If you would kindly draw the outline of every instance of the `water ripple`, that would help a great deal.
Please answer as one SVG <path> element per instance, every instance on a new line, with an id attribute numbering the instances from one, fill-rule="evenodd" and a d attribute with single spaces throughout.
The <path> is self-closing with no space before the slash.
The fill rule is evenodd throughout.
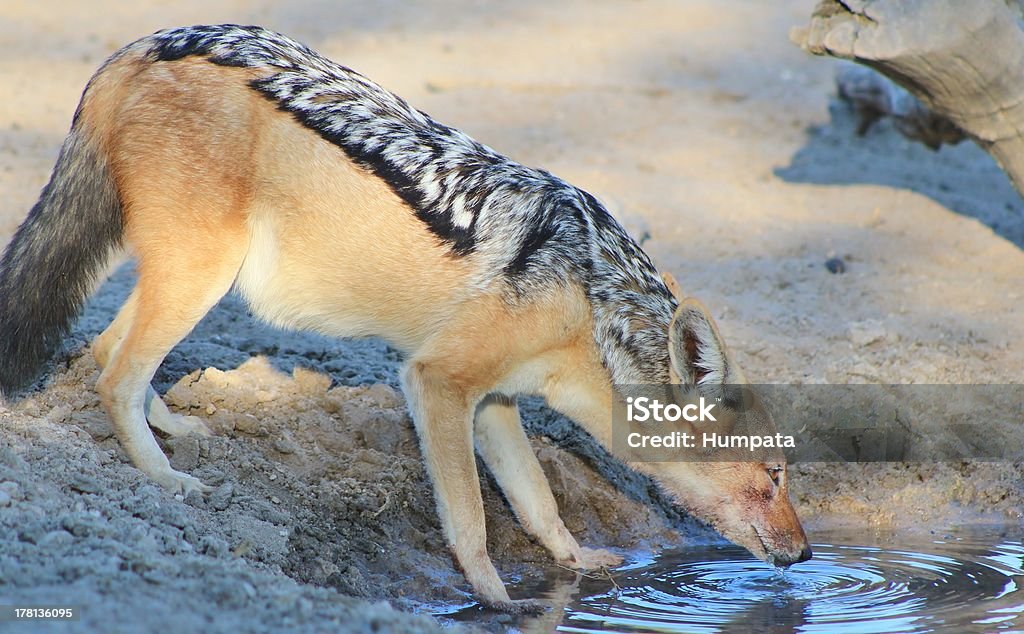
<path id="1" fill-rule="evenodd" d="M 1024 627 L 1024 568 L 1024 545 L 1017 541 L 977 543 L 968 539 L 934 540 L 921 550 L 895 549 L 822 543 L 814 544 L 814 558 L 783 573 L 752 559 L 744 550 L 732 547 L 704 548 L 659 558 L 651 566 L 623 570 L 616 579 L 620 589 L 584 595 L 568 606 L 560 630 L 574 632 L 606 630 L 705 633 L 739 631 L 818 632 L 839 633 L 966 631 L 992 632 Z"/>

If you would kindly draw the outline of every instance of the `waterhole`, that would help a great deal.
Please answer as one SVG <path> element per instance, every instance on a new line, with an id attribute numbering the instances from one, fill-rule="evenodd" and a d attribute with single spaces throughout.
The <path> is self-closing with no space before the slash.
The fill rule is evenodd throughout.
<path id="1" fill-rule="evenodd" d="M 745 550 L 732 546 L 708 546 L 667 553 L 611 571 L 611 578 L 558 573 L 536 583 L 520 585 L 518 595 L 542 596 L 556 606 L 548 614 L 507 623 L 522 632 L 678 632 L 701 633 L 733 632 L 880 633 L 1024 631 L 1024 543 L 1018 526 L 1009 534 L 1006 529 L 907 536 L 840 532 L 818 533 L 812 541 L 814 558 L 782 572 L 753 559 Z M 486 611 L 472 606 L 452 616 L 459 620 L 481 620 Z"/>

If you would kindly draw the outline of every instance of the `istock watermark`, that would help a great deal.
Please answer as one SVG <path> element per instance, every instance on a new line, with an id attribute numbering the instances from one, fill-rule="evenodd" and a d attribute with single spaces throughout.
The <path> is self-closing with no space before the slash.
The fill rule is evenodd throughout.
<path id="1" fill-rule="evenodd" d="M 707 403 L 705 397 L 700 396 L 697 403 L 687 403 L 682 405 L 672 402 L 664 404 L 656 398 L 628 396 L 626 400 L 627 406 L 627 416 L 629 420 L 640 422 L 654 421 L 659 422 L 673 422 L 684 420 L 691 422 L 717 421 L 711 411 L 717 403 Z"/>
<path id="2" fill-rule="evenodd" d="M 859 462 L 1024 461 L 1024 385 L 729 385 L 698 389 L 682 386 L 646 385 L 617 386 L 612 418 L 613 451 L 624 459 L 647 462 L 664 461 L 770 461 L 784 458 L 789 462 Z"/>

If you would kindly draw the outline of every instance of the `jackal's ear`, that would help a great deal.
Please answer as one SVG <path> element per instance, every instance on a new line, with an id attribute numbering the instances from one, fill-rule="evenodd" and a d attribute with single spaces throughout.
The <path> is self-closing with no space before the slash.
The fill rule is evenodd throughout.
<path id="1" fill-rule="evenodd" d="M 663 281 L 672 295 L 673 295 L 678 302 L 683 302 L 684 298 L 681 288 L 677 281 L 671 273 L 667 272 L 663 272 L 661 276 Z"/>
<path id="2" fill-rule="evenodd" d="M 693 298 L 686 298 L 680 302 L 669 328 L 670 373 L 673 383 L 695 386 L 714 393 L 725 384 L 743 382 L 737 368 L 733 368 L 715 322 L 701 303 Z"/>

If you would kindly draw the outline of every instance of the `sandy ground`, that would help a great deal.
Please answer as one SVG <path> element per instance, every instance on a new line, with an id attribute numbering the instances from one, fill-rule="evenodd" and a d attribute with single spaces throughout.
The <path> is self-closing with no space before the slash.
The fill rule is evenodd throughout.
<path id="1" fill-rule="evenodd" d="M 286 33 L 379 81 L 422 109 L 524 163 L 544 167 L 607 200 L 658 263 L 710 307 L 749 378 L 764 383 L 1020 383 L 1024 366 L 1024 204 L 991 159 L 970 143 L 934 153 L 903 140 L 884 122 L 857 138 L 852 114 L 834 100 L 832 62 L 806 57 L 786 40 L 788 27 L 805 22 L 813 2 L 474 2 L 155 2 L 8 2 L 0 10 L 0 244 L 9 238 L 45 182 L 83 85 L 104 58 L 124 43 L 165 26 L 220 22 L 258 23 Z M 173 409 L 206 417 L 217 436 L 162 441 L 174 464 L 218 487 L 210 497 L 171 498 L 126 464 L 92 389 L 97 373 L 86 344 L 103 328 L 131 287 L 131 265 L 120 268 L 95 297 L 43 385 L 26 398 L 0 407 L 0 603 L 69 602 L 85 607 L 79 627 L 107 631 L 261 631 L 266 629 L 433 630 L 439 621 L 410 612 L 469 602 L 468 587 L 445 551 L 404 401 L 397 391 L 398 354 L 380 341 L 336 341 L 273 330 L 252 322 L 240 300 L 229 296 L 168 358 L 155 382 Z M 792 471 L 793 496 L 809 530 L 835 522 L 910 530 L 991 518 L 1019 525 L 1024 508 L 1024 478 L 1019 464 L 797 465 Z M 566 421 L 529 402 L 524 416 L 569 528 L 587 545 L 614 547 L 627 554 L 714 538 L 674 510 L 649 482 L 626 471 Z M 520 531 L 488 475 L 484 478 L 490 549 L 506 580 L 542 575 L 553 567 L 543 551 Z M 844 259 L 846 274 L 831 274 L 823 264 L 832 256 Z M 499 630 L 507 622 L 495 616 L 482 625 Z"/>

